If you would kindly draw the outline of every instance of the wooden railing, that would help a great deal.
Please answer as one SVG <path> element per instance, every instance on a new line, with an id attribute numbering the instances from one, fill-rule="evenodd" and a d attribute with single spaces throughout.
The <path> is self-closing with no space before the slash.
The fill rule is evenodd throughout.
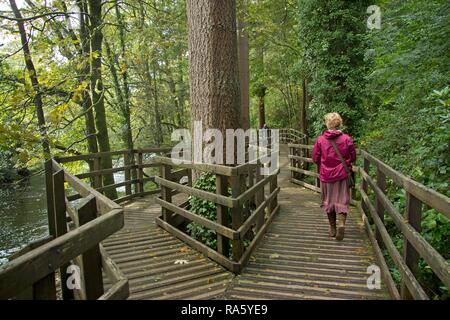
<path id="1" fill-rule="evenodd" d="M 155 161 L 161 164 L 161 176 L 155 178 L 156 182 L 161 185 L 161 197 L 156 200 L 162 207 L 162 215 L 156 221 L 158 225 L 210 258 L 214 260 L 232 272 L 239 273 L 249 260 L 251 254 L 261 239 L 279 208 L 277 197 L 280 189 L 277 185 L 278 167 L 272 175 L 262 176 L 260 169 L 263 165 L 259 160 L 233 167 L 213 164 L 198 164 L 190 162 L 175 165 L 170 157 L 156 157 Z M 185 200 L 189 197 L 195 197 L 215 204 L 217 217 L 216 221 L 212 221 L 191 211 L 189 199 L 177 205 L 173 198 L 173 194 L 184 194 Z M 179 226 L 185 226 L 188 222 L 194 222 L 217 233 L 217 246 L 216 250 L 193 238 Z M 201 190 L 193 187 L 189 177 L 187 185 L 180 183 L 180 177 L 185 176 L 191 176 L 193 169 L 197 174 L 204 173 L 215 175 L 216 193 Z M 245 248 L 244 239 L 250 240 L 250 244 Z M 231 221 L 227 218 L 230 212 Z M 231 187 L 231 195 L 227 192 Z M 229 253 L 230 243 L 232 249 Z"/>
<path id="2" fill-rule="evenodd" d="M 307 136 L 301 132 L 295 129 L 289 128 L 282 128 L 280 129 L 279 130 L 279 135 L 280 143 L 286 144 L 291 143 L 307 143 Z"/>
<path id="3" fill-rule="evenodd" d="M 357 206 L 362 216 L 365 227 L 375 251 L 383 277 L 392 298 L 397 299 L 428 299 L 427 295 L 417 279 L 419 268 L 419 259 L 422 258 L 446 287 L 450 289 L 450 267 L 447 261 L 424 238 L 421 234 L 421 220 L 424 207 L 435 210 L 450 219 L 450 198 L 435 191 L 417 182 L 393 169 L 378 159 L 363 150 L 358 151 L 363 160 L 363 166 L 352 168 L 360 177 L 362 182 L 357 188 L 360 194 L 360 201 L 353 200 L 352 203 Z M 313 163 L 311 157 L 312 145 L 289 144 L 289 153 L 291 176 L 291 181 L 320 193 L 320 183 L 318 171 L 309 169 Z M 403 250 L 402 254 L 398 251 L 384 223 L 385 212 L 390 217 L 404 238 Z M 406 206 L 404 214 L 401 214 L 388 197 L 388 187 L 404 189 L 406 196 Z M 401 276 L 401 284 L 399 289 L 393 279 L 381 248 L 386 249 Z M 316 183 L 305 182 L 305 177 L 312 177 Z M 371 175 L 371 167 L 375 172 L 375 179 Z"/>
<path id="4" fill-rule="evenodd" d="M 288 156 L 289 160 L 289 169 L 291 173 L 291 182 L 295 183 L 315 191 L 320 192 L 320 188 L 319 169 L 317 165 L 311 159 L 313 146 L 304 144 L 296 144 L 288 143 L 289 152 Z M 310 177 L 309 180 L 304 177 Z"/>
<path id="5" fill-rule="evenodd" d="M 170 151 L 170 148 L 141 148 L 143 149 L 112 151 L 64 157 L 58 157 L 54 159 L 59 163 L 64 164 L 74 163 L 81 161 L 83 164 L 90 163 L 95 170 L 75 175 L 78 179 L 89 179 L 92 187 L 96 190 L 102 193 L 109 189 L 116 189 L 121 187 L 125 187 L 125 195 L 113 200 L 118 203 L 130 200 L 136 197 L 159 193 L 161 189 L 154 189 L 146 191 L 145 188 L 147 183 L 154 183 L 155 179 L 154 175 L 147 175 L 144 171 L 145 168 L 155 168 L 159 170 L 159 165 L 152 160 L 152 156 L 163 154 Z M 108 185 L 103 184 L 103 176 L 107 174 L 113 174 L 116 173 L 123 173 L 124 177 L 124 181 Z M 107 155 L 115 161 L 121 162 L 120 166 L 115 167 L 108 169 L 100 169 L 101 158 Z M 70 198 L 70 200 L 76 200 L 75 196 Z"/>
<path id="6" fill-rule="evenodd" d="M 129 296 L 128 281 L 101 246 L 101 241 L 122 228 L 124 224 L 123 209 L 117 204 L 93 189 L 76 177 L 68 173 L 55 160 L 49 160 L 46 164 L 46 175 L 47 199 L 50 236 L 27 246 L 12 258 L 10 262 L 0 268 L 0 299 L 57 299 L 57 290 L 63 299 L 123 299 Z M 71 202 L 66 195 L 65 184 L 77 192 L 80 199 L 75 203 Z M 112 286 L 105 293 L 102 272 L 105 273 Z M 73 280 L 73 288 L 67 285 Z M 70 272 L 74 278 L 69 278 Z"/>

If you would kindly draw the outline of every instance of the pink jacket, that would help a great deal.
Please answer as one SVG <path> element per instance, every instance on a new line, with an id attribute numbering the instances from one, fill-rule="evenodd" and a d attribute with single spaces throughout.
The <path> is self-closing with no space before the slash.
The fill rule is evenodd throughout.
<path id="1" fill-rule="evenodd" d="M 335 142 L 342 156 L 346 161 L 349 170 L 351 170 L 351 165 L 356 159 L 356 150 L 352 139 L 349 135 L 345 134 L 338 130 L 326 130 L 322 135 L 318 137 L 313 148 L 312 157 L 313 161 L 320 166 L 320 180 L 324 182 L 332 182 L 342 180 L 347 178 L 347 174 L 339 157 L 334 150 L 333 146 L 329 140 L 334 139 Z"/>

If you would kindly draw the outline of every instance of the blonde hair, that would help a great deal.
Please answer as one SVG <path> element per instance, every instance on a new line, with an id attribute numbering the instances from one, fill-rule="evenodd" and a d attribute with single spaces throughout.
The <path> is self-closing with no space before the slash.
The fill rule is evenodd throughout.
<path id="1" fill-rule="evenodd" d="M 324 116 L 324 119 L 326 127 L 330 130 L 339 128 L 342 124 L 343 121 L 341 117 L 338 113 L 334 112 L 333 113 L 329 113 Z"/>

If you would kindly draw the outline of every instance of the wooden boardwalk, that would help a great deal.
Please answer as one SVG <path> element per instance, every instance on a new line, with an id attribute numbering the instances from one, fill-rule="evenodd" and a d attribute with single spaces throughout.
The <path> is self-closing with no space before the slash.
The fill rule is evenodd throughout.
<path id="1" fill-rule="evenodd" d="M 160 208 L 154 201 L 154 197 L 140 198 L 125 204 L 125 227 L 102 243 L 129 280 L 130 284 L 130 299 L 341 299 L 385 299 L 389 298 L 384 286 L 378 290 L 368 290 L 366 283 L 368 277 L 367 268 L 375 262 L 374 254 L 358 213 L 353 211 L 348 220 L 345 239 L 341 243 L 328 238 L 327 231 L 328 226 L 327 219 L 319 207 L 320 196 L 314 192 L 290 183 L 287 167 L 287 150 L 282 148 L 280 158 L 282 168 L 278 180 L 281 191 L 278 197 L 281 209 L 261 243 L 252 256 L 248 265 L 240 276 L 236 276 L 209 259 L 199 254 L 181 241 L 156 226 L 154 219 L 160 212 Z"/>
<path id="2" fill-rule="evenodd" d="M 131 202 L 125 206 L 125 227 L 119 232 L 108 238 L 103 244 L 121 270 L 129 280 L 130 290 L 130 299 L 212 299 L 222 296 L 233 277 L 231 273 L 216 263 L 198 253 L 170 234 L 158 227 L 154 222 L 155 217 L 160 214 L 160 206 L 156 204 L 153 197 L 148 197 Z"/>

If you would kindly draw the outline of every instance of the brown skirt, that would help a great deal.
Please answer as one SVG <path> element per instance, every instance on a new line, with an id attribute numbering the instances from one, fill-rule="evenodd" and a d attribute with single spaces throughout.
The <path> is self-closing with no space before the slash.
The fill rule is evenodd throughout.
<path id="1" fill-rule="evenodd" d="M 321 207 L 327 214 L 332 212 L 339 213 L 349 213 L 350 192 L 347 179 L 337 181 L 333 182 L 321 182 Z"/>

